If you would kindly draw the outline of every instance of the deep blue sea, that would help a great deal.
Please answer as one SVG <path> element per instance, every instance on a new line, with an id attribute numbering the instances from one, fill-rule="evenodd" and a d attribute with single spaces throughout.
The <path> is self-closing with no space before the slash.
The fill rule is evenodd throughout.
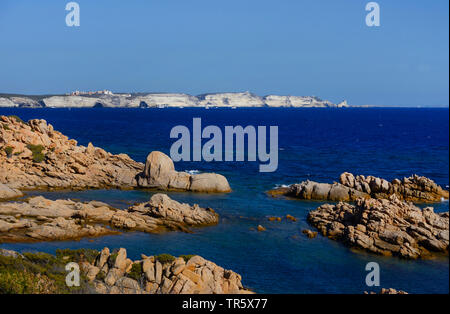
<path id="1" fill-rule="evenodd" d="M 449 293 L 449 258 L 410 261 L 353 251 L 341 244 L 320 236 L 310 240 L 300 232 L 309 227 L 306 221 L 307 213 L 319 206 L 320 202 L 268 198 L 265 192 L 277 185 L 295 183 L 308 179 L 323 182 L 337 181 L 340 173 L 347 171 L 355 174 L 374 175 L 389 179 L 417 174 L 429 177 L 445 188 L 449 183 L 449 109 L 361 108 L 331 109 L 282 109 L 272 108 L 205 109 L 177 108 L 155 109 L 12 109 L 0 108 L 0 114 L 15 114 L 26 120 L 34 118 L 46 119 L 54 128 L 86 145 L 90 142 L 113 153 L 127 153 L 135 160 L 144 162 L 148 153 L 156 149 L 168 154 L 174 140 L 169 137 L 170 129 L 178 124 L 192 128 L 193 117 L 202 117 L 202 126 L 215 125 L 220 127 L 242 125 L 264 126 L 277 125 L 279 129 L 279 169 L 272 173 L 258 173 L 258 162 L 175 162 L 176 170 L 212 171 L 226 175 L 233 191 L 228 194 L 167 193 L 174 199 L 213 208 L 220 214 L 221 220 L 217 226 L 194 229 L 194 233 L 170 232 L 162 234 L 147 234 L 135 232 L 79 241 L 30 244 L 0 244 L 2 248 L 20 250 L 53 252 L 58 248 L 109 248 L 125 247 L 132 258 L 139 258 L 141 252 L 147 255 L 166 253 L 175 255 L 198 254 L 242 275 L 244 285 L 260 293 L 360 293 L 391 287 L 413 293 Z M 126 208 L 130 203 L 147 201 L 154 191 L 89 190 L 78 192 L 46 192 L 44 197 L 103 201 L 120 208 Z M 372 288 L 365 286 L 365 265 L 369 262 L 378 262 L 381 270 L 381 288 Z M 285 216 L 287 213 L 297 217 L 298 221 L 268 222 L 268 216 Z M 435 211 L 449 211 L 449 202 L 434 204 Z M 259 224 L 267 228 L 266 232 L 254 231 Z"/>

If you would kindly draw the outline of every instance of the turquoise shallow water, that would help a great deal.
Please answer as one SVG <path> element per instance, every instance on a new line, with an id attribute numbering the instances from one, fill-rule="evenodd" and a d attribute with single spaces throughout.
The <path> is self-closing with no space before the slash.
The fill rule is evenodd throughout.
<path id="1" fill-rule="evenodd" d="M 278 125 L 280 132 L 279 169 L 274 173 L 260 174 L 255 163 L 176 163 L 176 169 L 183 170 L 215 171 L 226 175 L 233 190 L 231 194 L 215 195 L 188 193 L 167 193 L 178 201 L 193 203 L 214 208 L 220 215 L 220 223 L 216 226 L 194 229 L 194 233 L 173 232 L 161 234 L 125 233 L 121 235 L 76 241 L 27 244 L 0 244 L 1 248 L 53 252 L 58 248 L 84 248 L 125 247 L 132 258 L 138 258 L 141 253 L 151 254 L 170 253 L 174 255 L 187 254 L 198 254 L 242 275 L 244 284 L 257 292 L 278 293 L 360 293 L 371 289 L 365 285 L 365 264 L 372 261 L 379 262 L 381 269 L 381 286 L 399 289 L 414 293 L 449 293 L 449 260 L 445 257 L 432 260 L 409 261 L 353 251 L 336 242 L 320 236 L 310 240 L 301 233 L 301 229 L 309 227 L 306 221 L 307 212 L 322 203 L 269 198 L 264 192 L 278 184 L 287 184 L 309 179 L 326 182 L 336 181 L 342 171 L 380 176 L 390 179 L 416 173 L 430 177 L 443 186 L 448 185 L 448 109 L 375 109 L 330 110 L 312 109 L 267 109 L 207 110 L 201 109 L 107 110 L 0 109 L 0 114 L 17 114 L 24 119 L 45 118 L 58 130 L 86 145 L 88 141 L 115 153 L 124 152 L 142 162 L 150 150 L 160 150 L 168 154 L 172 140 L 168 138 L 171 127 L 180 124 L 190 125 L 193 117 L 202 117 L 204 124 L 227 125 Z M 128 203 L 147 201 L 153 192 L 148 191 L 91 190 L 78 192 L 32 192 L 52 199 L 71 198 L 82 200 L 100 200 L 120 208 L 126 208 Z M 267 216 L 283 216 L 287 214 L 297 217 L 298 221 L 268 222 Z M 448 201 L 433 205 L 437 211 L 448 211 Z M 266 233 L 254 231 L 259 223 L 267 228 Z"/>

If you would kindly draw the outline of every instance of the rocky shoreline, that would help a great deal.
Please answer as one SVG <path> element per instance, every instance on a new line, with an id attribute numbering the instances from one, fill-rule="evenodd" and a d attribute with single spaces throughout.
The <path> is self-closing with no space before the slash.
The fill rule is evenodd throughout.
<path id="1" fill-rule="evenodd" d="M 32 120 L 25 122 L 15 116 L 0 116 L 0 243 L 75 240 L 88 237 L 96 237 L 130 231 L 153 233 L 173 230 L 191 232 L 191 227 L 216 225 L 220 216 L 212 209 L 177 202 L 165 194 L 154 194 L 148 202 L 133 205 L 122 211 L 99 201 L 81 202 L 70 200 L 49 200 L 39 196 L 13 202 L 14 198 L 24 197 L 23 191 L 30 189 L 82 189 L 97 188 L 150 189 L 164 191 L 183 191 L 209 193 L 226 193 L 232 191 L 225 176 L 214 173 L 192 174 L 176 171 L 172 160 L 162 152 L 152 151 L 143 164 L 135 161 L 125 154 L 114 155 L 89 143 L 86 148 L 56 130 L 44 120 Z M 436 214 L 431 206 L 421 210 L 412 203 L 429 203 L 438 202 L 449 197 L 448 192 L 426 177 L 417 176 L 389 181 L 371 176 L 356 176 L 346 172 L 340 175 L 339 181 L 332 184 L 307 181 L 267 192 L 273 196 L 284 196 L 307 200 L 332 201 L 340 203 L 322 205 L 308 214 L 308 222 L 323 235 L 352 247 L 374 253 L 411 259 L 427 258 L 436 254 L 448 255 L 449 243 L 449 212 Z M 125 249 L 111 252 L 106 247 L 92 262 L 82 261 L 82 268 L 93 293 L 249 293 L 242 285 L 240 276 L 198 256 L 180 258 L 143 255 L 141 260 L 133 261 L 127 258 Z M 304 228 L 303 233 L 312 240 L 318 233 Z M 21 254 L 9 252 L 8 258 L 23 258 Z M 269 221 L 280 221 L 281 217 L 269 217 Z M 286 214 L 286 219 L 296 221 L 295 217 Z M 257 231 L 266 231 L 265 227 L 258 225 Z"/>
<path id="2" fill-rule="evenodd" d="M 21 253 L 0 249 L 0 293 L 43 293 L 47 294 L 72 293 L 117 294 L 192 294 L 196 293 L 209 294 L 246 294 L 253 293 L 242 285 L 242 277 L 233 271 L 225 269 L 197 255 L 185 255 L 178 258 L 168 254 L 153 256 L 141 255 L 141 259 L 134 261 L 127 257 L 127 251 L 123 248 L 115 250 L 105 248 L 100 252 L 93 250 L 57 250 L 55 255 L 40 253 Z M 64 270 L 67 263 L 76 263 L 81 271 L 80 287 L 69 287 L 64 283 L 67 274 Z"/>
<path id="3" fill-rule="evenodd" d="M 142 188 L 149 188 L 161 190 L 176 190 L 211 193 L 223 193 L 232 191 L 225 176 L 213 173 L 205 173 L 194 175 L 175 171 L 172 160 L 166 155 L 160 152 L 150 152 L 145 165 L 135 161 L 125 154 L 114 155 L 89 143 L 87 147 L 78 145 L 76 140 L 71 139 L 59 132 L 54 130 L 52 125 L 43 120 L 36 119 L 25 122 L 15 116 L 0 116 L 0 185 L 0 199 L 14 197 L 13 192 L 7 189 L 76 189 L 99 188 L 119 188 L 123 189 Z"/>
<path id="4" fill-rule="evenodd" d="M 96 293 L 107 294 L 143 294 L 147 293 L 158 294 L 247 294 L 252 292 L 245 289 L 241 283 L 242 277 L 233 271 L 227 270 L 199 256 L 186 256 L 176 258 L 166 254 L 158 257 L 142 255 L 142 260 L 133 261 L 127 258 L 126 250 L 122 248 L 115 253 L 111 254 L 109 249 L 105 248 L 100 253 L 93 264 L 85 263 L 81 266 L 88 279 L 94 285 Z"/>
<path id="5" fill-rule="evenodd" d="M 422 176 L 414 175 L 408 178 L 399 179 L 395 179 L 390 182 L 384 179 L 372 176 L 365 177 L 361 175 L 355 176 L 353 174 L 345 172 L 340 175 L 339 181 L 332 184 L 326 183 L 320 183 L 312 181 L 305 181 L 298 184 L 293 184 L 288 187 L 283 187 L 268 191 L 268 194 L 274 196 L 282 195 L 306 200 L 333 201 L 354 201 L 360 198 L 369 199 L 369 198 L 382 199 L 387 199 L 393 195 L 402 200 L 423 203 L 435 203 L 449 198 L 449 191 L 443 189 L 430 179 Z"/>
<path id="6" fill-rule="evenodd" d="M 95 237 L 112 234 L 118 234 L 122 231 L 138 231 L 152 233 L 168 230 L 177 230 L 188 232 L 190 227 L 213 225 L 218 223 L 220 217 L 210 208 L 202 208 L 197 205 L 182 204 L 169 198 L 166 194 L 154 194 L 148 202 L 134 205 L 125 210 L 115 209 L 102 202 L 94 201 L 83 203 L 70 200 L 61 200 L 51 201 L 40 196 L 31 198 L 25 202 L 14 202 L 0 203 L 0 242 L 24 242 L 74 240 L 86 237 Z"/>

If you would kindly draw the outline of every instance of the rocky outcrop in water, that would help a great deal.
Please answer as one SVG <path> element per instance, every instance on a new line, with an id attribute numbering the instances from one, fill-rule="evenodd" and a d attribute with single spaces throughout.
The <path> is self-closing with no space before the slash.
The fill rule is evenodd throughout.
<path id="1" fill-rule="evenodd" d="M 133 95 L 127 94 L 121 94 L 86 96 L 71 95 L 39 96 L 13 96 L 3 95 L 0 99 L 0 107 L 21 107 L 38 108 L 42 107 L 57 108 L 90 108 L 97 107 L 120 108 L 174 107 L 280 107 L 348 107 L 346 100 L 338 104 L 312 96 L 286 96 L 270 95 L 262 97 L 249 92 L 238 92 L 236 93 L 217 93 L 205 94 L 194 96 L 186 94 L 164 93 L 137 94 Z"/>
<path id="2" fill-rule="evenodd" d="M 448 191 L 443 189 L 430 179 L 425 177 L 414 175 L 408 178 L 396 179 L 390 182 L 384 179 L 372 176 L 366 176 L 359 175 L 355 177 L 353 174 L 346 172 L 340 175 L 340 182 L 331 184 L 311 181 L 305 181 L 299 184 L 293 184 L 286 188 L 281 188 L 269 191 L 269 194 L 276 195 L 284 195 L 301 199 L 310 200 L 350 201 L 354 201 L 360 198 L 367 198 L 386 199 L 395 194 L 399 199 L 407 201 L 432 203 L 433 202 L 439 202 L 443 199 L 448 199 L 449 195 Z"/>
<path id="3" fill-rule="evenodd" d="M 212 208 L 202 208 L 195 204 L 192 206 L 188 204 L 180 203 L 172 199 L 165 194 L 156 194 L 151 197 L 149 202 L 140 204 L 133 206 L 128 209 L 129 212 L 142 214 L 190 226 L 199 225 L 206 225 L 218 223 L 218 215 Z"/>
<path id="4" fill-rule="evenodd" d="M 14 116 L 0 116 L 0 183 L 6 184 L 11 188 L 29 189 L 42 188 L 88 188 L 111 187 L 123 188 L 136 186 L 136 175 L 143 171 L 144 165 L 133 160 L 125 154 L 114 155 L 94 146 L 90 142 L 87 147 L 77 145 L 77 140 L 71 139 L 57 131 L 44 120 L 32 120 L 25 122 Z"/>
<path id="5" fill-rule="evenodd" d="M 150 202 L 134 205 L 125 210 L 115 209 L 102 202 L 94 201 L 83 203 L 70 200 L 61 200 L 51 201 L 40 196 L 31 198 L 25 202 L 0 203 L 0 242 L 24 242 L 45 241 L 78 239 L 86 237 L 96 237 L 111 234 L 117 234 L 121 230 L 130 231 L 157 232 L 167 230 L 180 230 L 189 232 L 188 227 L 217 224 L 219 217 L 211 208 L 202 208 L 197 205 L 182 204 L 163 194 L 156 194 L 151 197 Z"/>
<path id="6" fill-rule="evenodd" d="M 449 212 L 436 214 L 431 207 L 421 209 L 408 202 L 402 201 L 394 195 L 388 199 L 358 199 L 354 205 L 342 202 L 335 205 L 325 204 L 310 212 L 308 216 L 309 223 L 316 227 L 324 236 L 341 241 L 350 246 L 385 255 L 393 255 L 408 258 L 426 257 L 434 253 L 441 253 L 448 254 L 449 240 Z"/>
<path id="7" fill-rule="evenodd" d="M 138 176 L 138 186 L 146 188 L 154 188 L 162 190 L 186 190 L 195 192 L 220 193 L 230 192 L 231 189 L 226 178 L 221 175 L 213 173 L 203 173 L 194 175 L 184 172 L 180 172 L 176 171 L 173 162 L 170 157 L 159 151 L 153 151 L 148 155 L 143 173 Z"/>
<path id="8" fill-rule="evenodd" d="M 142 255 L 142 259 L 134 261 L 128 258 L 126 250 L 122 248 L 112 254 L 108 248 L 104 248 L 98 256 L 93 264 L 88 263 L 82 264 L 82 269 L 87 274 L 88 280 L 94 285 L 96 293 L 107 294 L 197 294 L 233 294 L 252 293 L 243 287 L 240 275 L 230 270 L 225 269 L 199 256 L 185 256 L 176 258 L 167 254 L 156 256 L 149 256 Z"/>

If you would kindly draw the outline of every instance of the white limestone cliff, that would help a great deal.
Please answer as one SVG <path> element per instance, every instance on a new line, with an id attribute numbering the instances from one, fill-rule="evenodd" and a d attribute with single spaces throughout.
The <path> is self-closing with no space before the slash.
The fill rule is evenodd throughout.
<path id="1" fill-rule="evenodd" d="M 0 97 L 0 107 L 17 107 L 17 104 L 12 101 L 11 99 L 3 97 Z"/>
<path id="2" fill-rule="evenodd" d="M 348 105 L 346 101 L 337 104 L 311 96 L 288 96 L 270 95 L 262 97 L 249 92 L 242 92 L 238 93 L 222 93 L 206 94 L 195 96 L 179 93 L 154 93 L 134 95 L 117 94 L 109 95 L 83 96 L 52 96 L 39 98 L 35 96 L 33 98 L 25 96 L 4 96 L 0 97 L 0 107 L 24 107 L 37 108 L 41 107 L 58 108 L 86 108 L 99 107 L 122 108 L 174 107 L 227 107 L 231 108 L 236 107 L 347 107 Z"/>
<path id="3" fill-rule="evenodd" d="M 213 107 L 259 107 L 266 106 L 262 98 L 249 92 L 245 92 L 243 93 L 226 93 L 206 94 L 198 96 L 199 100 L 199 106 L 204 107 L 210 106 Z"/>

